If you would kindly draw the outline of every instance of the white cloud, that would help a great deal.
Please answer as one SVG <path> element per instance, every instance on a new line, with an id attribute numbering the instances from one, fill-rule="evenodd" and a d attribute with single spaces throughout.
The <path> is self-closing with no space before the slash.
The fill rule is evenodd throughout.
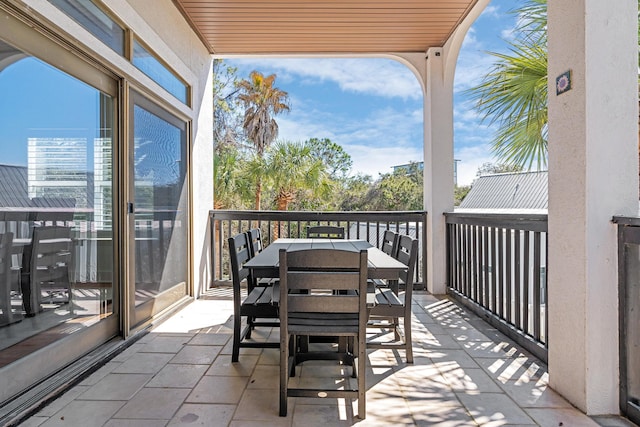
<path id="1" fill-rule="evenodd" d="M 408 147 L 400 149 L 397 147 L 374 147 L 366 145 L 349 145 L 344 147 L 347 152 L 351 155 L 353 162 L 353 174 L 360 172 L 371 176 L 375 179 L 381 173 L 388 173 L 392 172 L 392 167 L 395 166 L 409 163 L 418 159 L 422 159 L 422 150 L 417 148 Z"/>
<path id="2" fill-rule="evenodd" d="M 501 35 L 502 39 L 509 41 L 514 41 L 517 33 L 515 27 L 511 27 L 501 31 Z"/>
<path id="3" fill-rule="evenodd" d="M 422 99 L 422 92 L 419 82 L 415 76 L 405 65 L 393 60 L 381 58 L 268 58 L 264 59 L 234 59 L 230 61 L 234 64 L 253 69 L 258 69 L 266 67 L 278 70 L 278 78 L 283 81 L 300 80 L 310 85 L 329 81 L 334 82 L 345 92 L 374 95 L 389 98 L 398 97 L 404 99 Z"/>
<path id="4" fill-rule="evenodd" d="M 477 47 L 479 44 L 478 40 L 476 36 L 476 30 L 474 27 L 470 27 L 465 36 L 461 49 L 470 49 L 474 47 Z"/>
<path id="5" fill-rule="evenodd" d="M 492 68 L 496 60 L 496 58 L 483 50 L 476 50 L 468 49 L 461 53 L 457 64 L 454 82 L 454 92 L 458 93 L 478 84 L 482 81 L 488 70 Z"/>
<path id="6" fill-rule="evenodd" d="M 500 9 L 498 6 L 492 5 L 488 5 L 483 11 L 480 16 L 483 17 L 488 17 L 499 18 L 500 16 Z"/>
<path id="7" fill-rule="evenodd" d="M 362 173 L 377 177 L 379 173 L 390 173 L 393 166 L 423 160 L 422 111 L 403 111 L 387 106 L 373 111 L 363 119 L 357 119 L 314 110 L 299 110 L 288 115 L 278 117 L 280 131 L 279 139 L 298 141 L 303 141 L 313 137 L 330 139 L 341 146 L 351 157 L 353 161 L 352 174 Z"/>

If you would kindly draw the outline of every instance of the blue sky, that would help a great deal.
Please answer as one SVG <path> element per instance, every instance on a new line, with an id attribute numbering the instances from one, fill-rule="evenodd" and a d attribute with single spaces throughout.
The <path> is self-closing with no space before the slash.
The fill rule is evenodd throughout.
<path id="1" fill-rule="evenodd" d="M 391 172 L 394 165 L 423 160 L 423 95 L 416 77 L 407 67 L 393 60 L 378 58 L 268 58 L 264 59 L 226 59 L 227 63 L 238 67 L 238 76 L 245 79 L 254 68 L 264 74 L 277 74 L 276 86 L 290 94 L 291 112 L 276 117 L 280 130 L 279 139 L 301 141 L 311 138 L 328 138 L 341 146 L 354 159 L 352 173 L 366 173 L 376 178 L 379 173 Z M 458 184 L 463 185 L 472 183 L 479 165 L 493 160 L 489 147 L 493 131 L 484 123 L 462 92 L 480 81 L 483 73 L 492 66 L 493 59 L 486 51 L 505 52 L 516 22 L 515 16 L 508 14 L 519 2 L 512 0 L 492 0 L 467 34 L 457 64 L 454 91 L 454 157 L 458 160 Z"/>

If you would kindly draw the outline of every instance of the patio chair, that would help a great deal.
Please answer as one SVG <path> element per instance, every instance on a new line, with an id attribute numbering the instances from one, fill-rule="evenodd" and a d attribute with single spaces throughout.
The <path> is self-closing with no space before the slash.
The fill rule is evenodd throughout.
<path id="1" fill-rule="evenodd" d="M 33 227 L 33 233 L 31 249 L 29 271 L 25 273 L 29 276 L 31 292 L 35 294 L 35 299 L 31 299 L 35 304 L 27 314 L 33 314 L 41 309 L 42 298 L 45 294 L 51 303 L 71 303 L 72 296 L 70 280 L 70 274 L 73 251 L 73 244 L 70 227 L 56 226 Z"/>
<path id="2" fill-rule="evenodd" d="M 264 247 L 263 240 L 261 234 L 261 230 L 258 228 L 253 228 L 246 232 L 249 239 L 250 256 L 253 258 L 256 254 L 261 252 Z"/>
<path id="3" fill-rule="evenodd" d="M 358 416 L 362 419 L 366 417 L 365 398 L 366 328 L 367 250 L 358 252 L 330 249 L 311 249 L 288 252 L 282 248 L 279 253 L 280 287 L 280 416 L 287 416 L 287 397 L 358 398 Z M 289 376 L 295 376 L 295 368 L 298 363 L 316 359 L 325 360 L 337 360 L 352 366 L 352 376 L 357 378 L 357 388 L 325 389 L 289 388 Z M 351 345 L 341 348 L 342 352 L 298 352 L 297 338 L 301 336 L 346 337 L 352 340 Z"/>
<path id="4" fill-rule="evenodd" d="M 322 238 L 345 239 L 345 232 L 344 227 L 334 226 L 330 226 L 307 226 L 306 231 L 308 238 Z"/>
<path id="5" fill-rule="evenodd" d="M 234 327 L 232 357 L 232 362 L 238 362 L 240 348 L 279 348 L 279 342 L 259 341 L 245 341 L 251 338 L 251 332 L 256 327 L 279 327 L 277 298 L 279 297 L 278 286 L 251 286 L 253 279 L 248 269 L 243 266 L 250 258 L 251 249 L 247 233 L 242 233 L 228 239 L 230 257 L 233 288 L 234 316 Z M 248 290 L 246 298 L 242 299 L 241 294 L 242 281 L 246 281 Z M 242 317 L 246 317 L 247 323 L 245 329 L 241 330 Z M 259 320 L 257 319 L 272 319 L 270 320 Z"/>
<path id="6" fill-rule="evenodd" d="M 246 232 L 249 241 L 250 257 L 252 258 L 262 251 L 264 247 L 263 240 L 261 234 L 261 230 L 258 228 L 253 228 Z M 251 286 L 252 289 L 255 286 L 270 286 L 277 282 L 277 279 L 269 278 L 260 278 L 254 277 Z"/>
<path id="7" fill-rule="evenodd" d="M 398 242 L 399 234 L 391 230 L 387 229 L 384 232 L 382 241 L 380 245 L 380 250 L 381 250 L 388 255 L 396 259 L 397 254 Z M 372 284 L 376 286 L 387 286 L 387 281 L 383 279 L 369 279 L 370 286 Z"/>
<path id="8" fill-rule="evenodd" d="M 0 326 L 11 323 L 12 319 L 11 292 L 11 257 L 13 234 L 9 232 L 0 234 L 0 311 Z"/>
<path id="9" fill-rule="evenodd" d="M 407 363 L 413 363 L 411 327 L 411 306 L 414 274 L 417 261 L 418 241 L 406 235 L 399 235 L 396 258 L 408 267 L 400 276 L 400 283 L 392 282 L 384 286 L 374 285 L 376 305 L 371 309 L 368 325 L 370 328 L 393 329 L 394 333 L 394 341 L 377 341 L 369 338 L 367 345 L 370 348 L 405 348 Z M 399 318 L 403 318 L 402 329 L 401 331 Z M 404 284 L 404 291 L 400 292 L 400 284 Z"/>

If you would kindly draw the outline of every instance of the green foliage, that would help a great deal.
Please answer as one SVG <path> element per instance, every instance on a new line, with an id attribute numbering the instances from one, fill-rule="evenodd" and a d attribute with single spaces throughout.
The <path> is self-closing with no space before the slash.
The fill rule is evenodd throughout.
<path id="1" fill-rule="evenodd" d="M 238 97 L 237 82 L 238 84 L 237 68 L 229 66 L 221 59 L 215 59 L 213 65 L 213 88 L 214 110 L 214 144 L 217 148 L 220 145 L 238 145 L 242 139 L 241 114 Z"/>
<path id="2" fill-rule="evenodd" d="M 365 210 L 366 202 L 366 196 L 373 184 L 372 176 L 368 175 L 359 174 L 352 177 L 348 177 L 339 181 L 340 191 L 335 193 L 335 200 L 334 205 L 336 210 L 346 211 Z"/>
<path id="3" fill-rule="evenodd" d="M 283 141 L 277 143 L 268 150 L 265 157 L 263 183 L 276 192 L 276 202 L 278 210 L 287 210 L 291 202 L 300 199 L 312 200 L 324 197 L 330 192 L 332 185 L 327 175 L 325 165 L 321 160 L 314 157 L 310 147 L 302 143 Z"/>
<path id="4" fill-rule="evenodd" d="M 304 142 L 311 150 L 313 156 L 322 160 L 325 165 L 330 176 L 335 179 L 342 179 L 346 178 L 352 166 L 353 162 L 350 155 L 344 151 L 342 147 L 327 138 L 320 139 L 316 138 L 312 138 Z"/>
<path id="5" fill-rule="evenodd" d="M 396 211 L 403 210 L 423 210 L 423 172 L 419 168 L 417 163 L 411 163 L 408 168 L 399 169 L 393 173 L 386 174 L 382 174 L 370 189 L 366 195 L 363 205 L 363 210 L 392 210 Z"/>
<path id="6" fill-rule="evenodd" d="M 459 206 L 469 192 L 471 188 L 471 186 L 470 185 L 464 186 L 457 186 L 457 184 L 454 188 L 454 206 Z"/>
<path id="7" fill-rule="evenodd" d="M 484 175 L 491 174 L 506 173 L 519 172 L 523 171 L 523 167 L 519 165 L 510 164 L 502 163 L 496 163 L 486 162 L 481 165 L 478 169 L 476 175 L 478 177 Z"/>
<path id="8" fill-rule="evenodd" d="M 252 201 L 252 187 L 251 182 L 247 180 L 247 175 L 243 169 L 245 163 L 241 153 L 236 146 L 222 144 L 217 146 L 214 155 L 214 197 L 216 209 L 237 209 L 242 208 Z"/>

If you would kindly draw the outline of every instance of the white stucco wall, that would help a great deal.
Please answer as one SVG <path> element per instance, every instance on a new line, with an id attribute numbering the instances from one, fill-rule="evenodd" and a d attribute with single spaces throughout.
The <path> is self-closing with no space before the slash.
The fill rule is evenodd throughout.
<path id="1" fill-rule="evenodd" d="M 618 413 L 619 376 L 618 371 L 618 301 L 616 226 L 610 221 L 615 214 L 636 214 L 638 205 L 637 4 L 636 0 L 615 1 L 615 6 L 600 0 L 548 0 L 549 102 L 549 367 L 551 386 L 588 414 Z M 556 95 L 556 77 L 571 69 L 572 90 Z"/>

